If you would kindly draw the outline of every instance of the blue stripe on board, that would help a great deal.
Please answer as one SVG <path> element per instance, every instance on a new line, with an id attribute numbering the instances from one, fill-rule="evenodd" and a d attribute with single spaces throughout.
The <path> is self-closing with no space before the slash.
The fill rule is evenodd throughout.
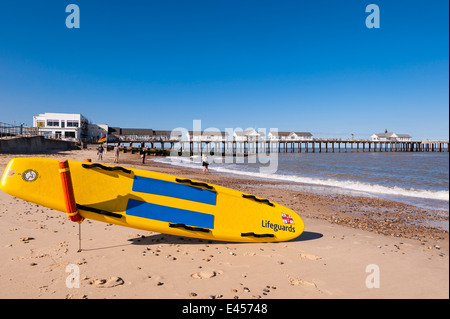
<path id="1" fill-rule="evenodd" d="M 214 215 L 181 209 L 149 203 L 132 199 L 129 199 L 127 207 L 126 214 L 129 215 L 151 219 L 161 221 L 172 223 L 178 223 L 205 228 L 214 229 Z"/>
<path id="2" fill-rule="evenodd" d="M 198 202 L 212 205 L 216 205 L 216 193 L 217 192 L 201 188 L 166 181 L 139 176 L 135 176 L 132 188 L 133 191 L 165 196 Z"/>

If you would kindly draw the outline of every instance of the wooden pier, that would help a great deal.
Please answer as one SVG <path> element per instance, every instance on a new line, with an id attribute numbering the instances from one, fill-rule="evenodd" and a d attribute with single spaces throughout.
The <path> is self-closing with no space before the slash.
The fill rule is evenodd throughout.
<path id="1" fill-rule="evenodd" d="M 221 153 L 225 155 L 248 154 L 269 153 L 335 153 L 358 152 L 449 152 L 449 140 L 435 141 L 426 140 L 424 141 L 383 141 L 361 140 L 324 139 L 304 140 L 287 140 L 243 141 L 213 140 L 215 141 L 184 141 L 167 139 L 163 140 L 140 140 L 138 141 L 125 138 L 114 142 L 109 141 L 110 144 L 119 144 L 123 150 L 133 152 L 153 149 L 157 148 L 163 150 L 175 151 L 183 153 L 188 152 L 194 154 L 200 154 L 203 152 L 214 152 Z"/>

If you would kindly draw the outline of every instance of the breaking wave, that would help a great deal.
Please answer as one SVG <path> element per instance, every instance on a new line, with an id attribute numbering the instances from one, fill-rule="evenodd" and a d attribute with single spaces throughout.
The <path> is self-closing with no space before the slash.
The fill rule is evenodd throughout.
<path id="1" fill-rule="evenodd" d="M 438 191 L 410 188 L 394 187 L 349 180 L 326 179 L 282 174 L 268 174 L 241 169 L 227 167 L 226 164 L 217 164 L 210 168 L 211 171 L 215 171 L 221 173 L 232 174 L 249 177 L 253 179 L 266 179 L 290 183 L 309 184 L 309 185 L 335 187 L 352 191 L 391 196 L 402 196 L 445 201 L 449 202 L 449 192 L 442 190 Z M 177 158 L 173 159 L 169 158 L 157 158 L 152 161 L 181 166 L 196 169 L 201 169 L 201 165 L 185 158 L 181 159 Z"/>

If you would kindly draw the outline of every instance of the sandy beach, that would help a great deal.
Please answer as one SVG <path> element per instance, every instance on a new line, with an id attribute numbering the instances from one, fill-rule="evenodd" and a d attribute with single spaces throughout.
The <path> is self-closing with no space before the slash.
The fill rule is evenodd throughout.
<path id="1" fill-rule="evenodd" d="M 279 182 L 259 181 L 210 173 L 152 162 L 150 158 L 143 166 L 138 155 L 120 154 L 120 165 L 157 171 L 204 181 L 240 190 L 275 201 L 296 211 L 305 221 L 305 233 L 291 242 L 251 244 L 208 241 L 148 232 L 87 220 L 82 223 L 82 251 L 78 252 L 78 224 L 71 222 L 65 214 L 15 198 L 0 190 L 0 231 L 1 241 L 0 298 L 70 298 L 74 299 L 115 298 L 222 299 L 373 298 L 449 298 L 449 250 L 448 231 L 416 223 L 416 219 L 425 218 L 448 222 L 448 217 L 434 214 L 424 209 L 396 202 L 374 198 L 339 195 L 319 195 L 282 189 Z M 75 160 L 90 158 L 95 161 L 97 156 L 93 149 L 39 155 L 33 156 Z M 0 173 L 11 158 L 24 155 L 0 154 Z M 68 277 L 74 274 L 74 269 L 79 272 L 79 287 L 71 287 Z M 113 164 L 114 157 L 112 151 L 105 153 L 103 163 Z M 379 286 L 373 287 L 371 278 L 378 275 Z"/>

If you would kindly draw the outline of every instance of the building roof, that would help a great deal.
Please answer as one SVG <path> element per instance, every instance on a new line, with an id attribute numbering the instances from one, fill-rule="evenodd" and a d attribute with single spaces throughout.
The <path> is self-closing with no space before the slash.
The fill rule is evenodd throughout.
<path id="1" fill-rule="evenodd" d="M 396 136 L 396 137 L 405 138 L 410 138 L 412 137 L 408 134 L 397 134 L 393 132 L 386 132 L 384 133 L 375 133 L 374 135 L 380 138 L 388 138 Z"/>
<path id="2" fill-rule="evenodd" d="M 181 131 L 177 131 L 161 130 L 154 130 L 153 132 L 153 136 L 168 137 L 178 137 L 182 136 L 182 132 Z"/>
<path id="3" fill-rule="evenodd" d="M 154 133 L 153 129 L 144 129 L 136 128 L 138 129 L 132 128 L 120 128 L 120 135 L 134 135 L 149 136 L 153 136 L 154 134 Z"/>
<path id="4" fill-rule="evenodd" d="M 275 136 L 287 136 L 291 133 L 289 132 L 275 132 L 272 131 L 268 133 Z"/>
<path id="5" fill-rule="evenodd" d="M 296 134 L 298 136 L 307 136 L 311 137 L 313 135 L 309 132 L 290 132 Z"/>
<path id="6" fill-rule="evenodd" d="M 153 133 L 154 136 L 170 136 L 171 131 L 163 130 L 154 130 Z"/>
<path id="7" fill-rule="evenodd" d="M 227 136 L 229 135 L 228 132 L 210 131 L 189 131 L 189 134 L 192 136 Z"/>
<path id="8" fill-rule="evenodd" d="M 276 136 L 288 136 L 292 134 L 296 134 L 298 136 L 307 136 L 309 137 L 314 136 L 309 132 L 272 132 L 271 130 L 270 134 Z"/>
<path id="9" fill-rule="evenodd" d="M 396 133 L 391 132 L 389 133 L 375 133 L 376 136 L 381 137 L 388 138 L 386 137 L 391 137 Z"/>
<path id="10" fill-rule="evenodd" d="M 244 135 L 257 135 L 260 133 L 256 132 L 257 131 L 253 129 L 249 129 L 244 131 Z"/>

